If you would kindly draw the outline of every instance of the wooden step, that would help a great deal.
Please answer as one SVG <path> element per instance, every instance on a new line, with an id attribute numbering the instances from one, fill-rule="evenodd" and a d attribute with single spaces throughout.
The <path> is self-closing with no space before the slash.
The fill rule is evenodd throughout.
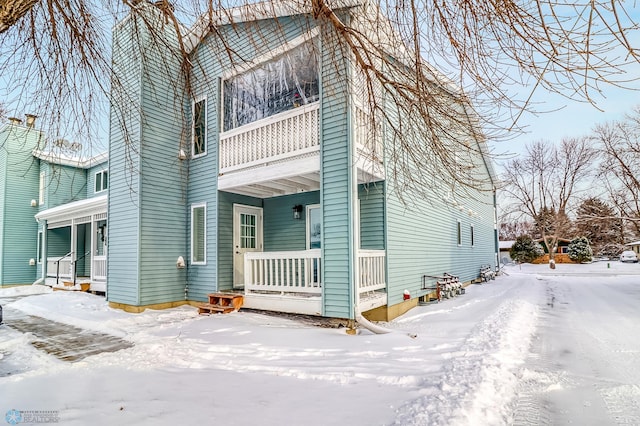
<path id="1" fill-rule="evenodd" d="M 243 303 L 243 295 L 235 293 L 212 293 L 208 294 L 208 298 L 209 304 L 214 305 L 225 306 L 223 307 L 231 306 L 235 310 L 239 310 Z"/>
<path id="2" fill-rule="evenodd" d="M 213 313 L 222 313 L 224 314 L 232 312 L 236 310 L 233 306 L 230 305 L 224 306 L 217 304 L 205 303 L 198 305 L 198 314 L 208 313 L 212 314 Z"/>

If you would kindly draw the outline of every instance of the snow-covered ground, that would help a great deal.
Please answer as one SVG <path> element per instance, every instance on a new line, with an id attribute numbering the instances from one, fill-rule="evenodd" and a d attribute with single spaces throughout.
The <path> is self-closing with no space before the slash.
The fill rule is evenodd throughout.
<path id="1" fill-rule="evenodd" d="M 108 308 L 104 298 L 82 293 L 52 292 L 46 288 L 33 286 L 0 290 L 0 302 L 5 308 L 5 315 L 18 312 L 116 336 L 135 344 L 128 349 L 91 356 L 74 363 L 62 361 L 33 347 L 34 336 L 0 325 L 0 415 L 22 412 L 53 412 L 63 425 L 111 424 L 160 425 L 216 424 L 237 425 L 381 425 L 621 424 L 640 424 L 640 265 L 601 262 L 585 265 L 559 265 L 552 271 L 545 264 L 508 267 L 507 273 L 486 284 L 469 286 L 465 295 L 436 304 L 421 306 L 385 325 L 395 332 L 377 336 L 362 328 L 356 336 L 347 335 L 344 329 L 317 327 L 298 320 L 243 311 L 226 315 L 198 316 L 193 307 L 130 314 Z"/>

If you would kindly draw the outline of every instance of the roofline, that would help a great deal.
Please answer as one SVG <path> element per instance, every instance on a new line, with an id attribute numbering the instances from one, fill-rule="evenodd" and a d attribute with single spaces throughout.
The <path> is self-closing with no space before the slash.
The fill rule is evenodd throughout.
<path id="1" fill-rule="evenodd" d="M 85 216 L 89 213 L 106 212 L 108 195 L 104 195 L 68 203 L 38 212 L 35 216 L 36 221 L 44 220 L 51 221 L 58 221 Z"/>
<path id="2" fill-rule="evenodd" d="M 85 169 L 88 169 L 92 167 L 109 161 L 108 152 L 104 152 L 92 157 L 86 158 L 86 159 L 74 157 L 67 157 L 60 154 L 55 154 L 49 151 L 45 152 L 40 150 L 34 150 L 32 153 L 33 156 L 41 160 L 54 164 L 68 166 Z"/>

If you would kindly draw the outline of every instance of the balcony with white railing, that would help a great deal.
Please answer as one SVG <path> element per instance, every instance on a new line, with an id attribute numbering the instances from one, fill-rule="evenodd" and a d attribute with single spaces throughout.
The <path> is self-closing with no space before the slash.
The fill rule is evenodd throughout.
<path id="1" fill-rule="evenodd" d="M 321 300 L 322 292 L 322 261 L 320 249 L 299 251 L 261 252 L 246 253 L 244 260 L 244 277 L 245 305 L 250 308 L 316 315 L 320 315 L 322 310 Z M 357 280 L 358 296 L 362 312 L 386 304 L 385 250 L 358 250 L 359 276 Z"/>
<path id="2" fill-rule="evenodd" d="M 223 190 L 246 187 L 258 182 L 265 186 L 271 181 L 281 181 L 273 187 L 280 190 L 288 184 L 293 186 L 291 192 L 295 192 L 295 186 L 300 184 L 300 180 L 291 183 L 290 179 L 300 176 L 304 176 L 304 184 L 312 186 L 304 190 L 316 189 L 316 176 L 319 172 L 319 102 L 303 106 L 221 133 L 219 139 L 219 188 Z M 244 188 L 250 196 L 251 188 Z M 290 165 L 295 161 L 295 168 Z"/>
<path id="3" fill-rule="evenodd" d="M 356 145 L 356 161 L 358 165 L 360 181 L 379 180 L 383 180 L 385 175 L 383 163 L 384 159 L 382 127 L 373 121 L 370 114 L 367 114 L 363 108 L 355 105 L 354 112 L 354 137 Z"/>

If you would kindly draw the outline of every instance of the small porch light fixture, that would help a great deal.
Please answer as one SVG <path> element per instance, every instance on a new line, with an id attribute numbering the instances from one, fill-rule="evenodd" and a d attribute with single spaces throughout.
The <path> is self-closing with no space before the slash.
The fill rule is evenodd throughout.
<path id="1" fill-rule="evenodd" d="M 36 207 L 37 205 L 37 203 L 35 199 L 32 199 L 30 203 L 31 207 Z"/>
<path id="2" fill-rule="evenodd" d="M 293 218 L 295 219 L 299 219 L 301 218 L 301 214 L 303 210 L 303 206 L 301 205 L 295 205 L 292 210 L 293 210 Z"/>

